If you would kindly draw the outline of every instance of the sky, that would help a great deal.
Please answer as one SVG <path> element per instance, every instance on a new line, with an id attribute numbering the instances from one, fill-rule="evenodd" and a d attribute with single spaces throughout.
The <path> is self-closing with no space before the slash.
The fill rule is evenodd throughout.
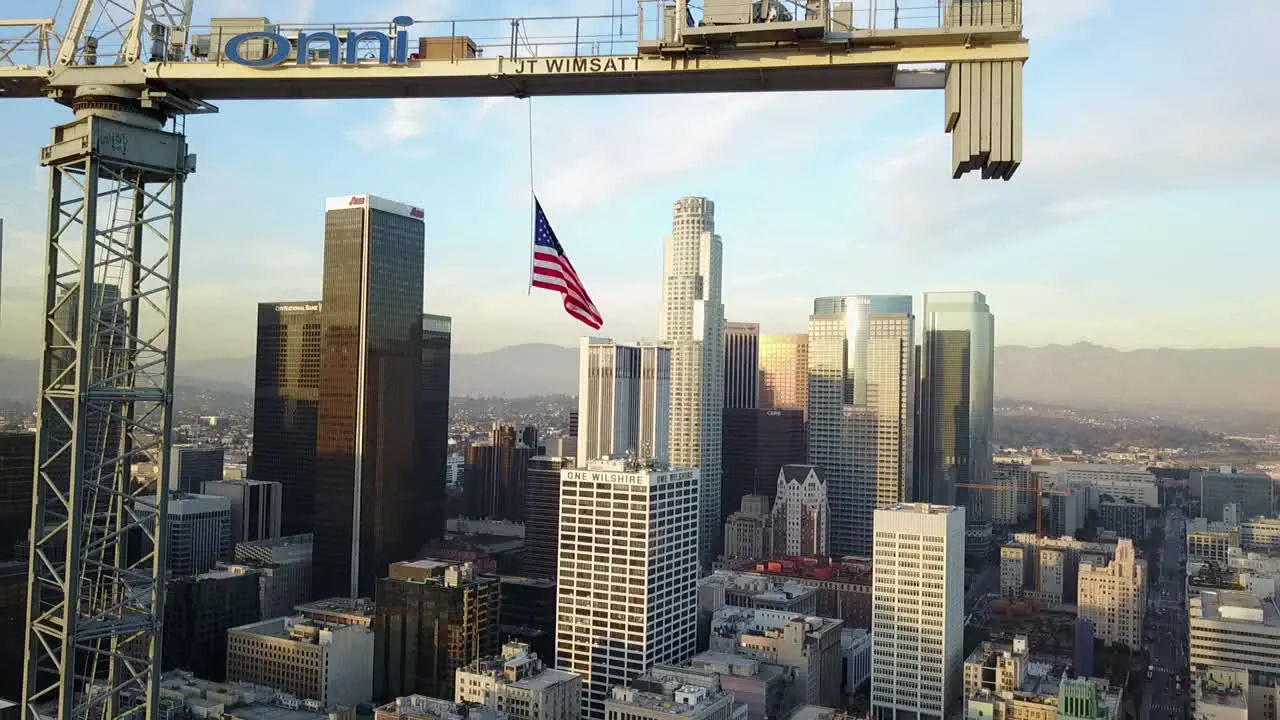
<path id="1" fill-rule="evenodd" d="M 1280 346 L 1280 233 L 1275 198 L 1280 196 L 1280 84 L 1274 81 L 1280 2 L 1236 0 L 1220 13 L 1188 0 L 1025 0 L 1025 33 L 1032 45 L 1025 76 L 1024 163 L 1012 181 L 951 180 L 941 91 L 534 99 L 533 104 L 533 184 L 556 231 L 606 321 L 601 333 L 622 340 L 654 337 L 658 326 L 662 240 L 669 233 L 672 202 L 685 194 L 711 197 L 724 247 L 724 300 L 728 320 L 760 323 L 765 334 L 803 332 L 816 295 L 983 290 L 995 314 L 998 344 L 1098 343 L 1120 348 Z M 252 356 L 256 302 L 319 298 L 325 197 L 370 192 L 425 208 L 427 222 L 425 311 L 454 317 L 454 349 L 472 353 L 529 341 L 571 345 L 587 330 L 564 313 L 557 295 L 527 291 L 530 236 L 528 101 L 505 99 L 221 102 L 219 114 L 188 118 L 185 129 L 200 166 L 186 186 L 178 344 L 180 359 Z M 7 223 L 0 317 L 0 355 L 33 356 L 38 349 L 47 176 L 37 159 L 53 125 L 70 120 L 70 111 L 49 101 L 0 100 L 0 215 Z M 458 0 L 373 0 L 354 19 L 374 22 L 402 13 L 420 19 L 598 13 L 632 0 Z M 353 20 L 352 4 L 335 0 L 196 0 L 198 23 L 211 16 L 266 15 L 276 22 Z M 56 0 L 5 0 L 0 17 L 49 16 Z"/>

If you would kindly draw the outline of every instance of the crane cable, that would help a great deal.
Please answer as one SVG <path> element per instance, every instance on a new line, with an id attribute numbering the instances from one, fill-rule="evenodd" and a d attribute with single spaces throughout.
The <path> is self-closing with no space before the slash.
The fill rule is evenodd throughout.
<path id="1" fill-rule="evenodd" d="M 529 283 L 527 289 L 527 295 L 531 295 L 534 269 L 534 252 L 537 227 L 537 203 L 535 187 L 534 156 L 533 95 L 526 93 L 528 132 L 528 157 L 530 208 L 531 227 L 530 232 Z"/>

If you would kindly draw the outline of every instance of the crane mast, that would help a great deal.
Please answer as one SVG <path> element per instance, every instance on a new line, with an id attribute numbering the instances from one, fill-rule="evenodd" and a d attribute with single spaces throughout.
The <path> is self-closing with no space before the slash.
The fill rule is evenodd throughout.
<path id="1" fill-rule="evenodd" d="M 1022 68 L 1029 51 L 1022 33 L 1021 0 L 923 0 L 907 11 L 894 0 L 858 3 L 823 0 L 717 0 L 713 9 L 683 0 L 637 0 L 634 15 L 435 21 L 398 17 L 361 25 L 275 25 L 263 18 L 231 18 L 192 28 L 192 0 L 78 0 L 59 33 L 56 19 L 0 20 L 0 99 L 47 97 L 73 110 L 73 120 L 55 128 L 40 163 L 49 170 L 43 333 L 29 574 L 23 717 L 86 720 L 156 717 L 164 589 L 175 344 L 184 182 L 197 168 L 180 127 L 185 115 L 217 112 L 211 101 L 248 99 L 450 97 L 927 89 L 945 90 L 944 130 L 952 135 L 951 174 L 1010 180 L 1021 162 Z M 158 467 L 158 479 L 134 477 L 139 463 Z M 473 37 L 507 36 L 490 47 L 478 47 Z M 634 23 L 634 36 L 619 37 L 624 23 Z"/>

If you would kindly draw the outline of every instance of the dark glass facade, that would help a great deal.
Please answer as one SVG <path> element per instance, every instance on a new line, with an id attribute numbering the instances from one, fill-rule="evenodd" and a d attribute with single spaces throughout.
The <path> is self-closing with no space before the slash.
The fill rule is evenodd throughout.
<path id="1" fill-rule="evenodd" d="M 281 528 L 285 536 L 312 532 L 315 477 L 315 462 L 321 338 L 319 301 L 287 303 L 265 303 L 258 306 L 252 462 L 249 474 L 253 479 L 280 482 L 283 492 Z"/>
<path id="2" fill-rule="evenodd" d="M 760 328 L 758 324 L 750 323 L 726 322 L 724 328 L 724 355 L 725 409 L 760 408 L 759 388 L 760 368 Z"/>
<path id="3" fill-rule="evenodd" d="M 219 572 L 201 576 L 170 580 L 166 587 L 162 664 L 164 670 L 187 669 L 202 678 L 222 682 L 225 678 L 227 630 L 260 620 L 258 575 L 252 572 L 240 575 Z"/>
<path id="4" fill-rule="evenodd" d="M 24 631 L 26 619 L 27 563 L 24 559 L 10 562 L 0 562 L 0 698 L 17 700 L 21 697 L 24 660 Z"/>
<path id="5" fill-rule="evenodd" d="M 1201 516 L 1212 521 L 1222 521 L 1227 504 L 1236 504 L 1236 520 L 1243 521 L 1271 514 L 1273 505 L 1273 483 L 1266 473 L 1202 472 L 1201 477 Z"/>
<path id="6" fill-rule="evenodd" d="M 8 560 L 16 544 L 25 539 L 30 526 L 34 475 L 35 433 L 11 433 L 0 433 L 0 562 Z M 23 560 L 27 558 L 13 558 Z"/>
<path id="7" fill-rule="evenodd" d="M 448 456 L 450 365 L 451 343 L 451 319 L 445 316 L 422 315 L 422 335 L 421 394 L 419 406 L 419 427 L 420 439 L 418 443 L 423 471 L 420 481 L 424 484 L 427 495 L 428 542 L 443 537 L 445 526 L 447 460 Z"/>
<path id="8" fill-rule="evenodd" d="M 990 485 L 992 476 L 991 449 L 991 429 L 993 421 L 994 319 L 981 292 L 925 293 L 922 353 L 919 363 L 917 406 L 915 492 L 919 500 L 944 505 L 965 505 L 967 522 L 972 525 L 992 522 L 992 502 L 990 491 L 955 487 L 959 484 Z"/>
<path id="9" fill-rule="evenodd" d="M 528 643 L 533 651 L 541 658 L 555 658 L 556 599 L 556 584 L 552 579 L 511 576 L 503 575 L 500 579 L 500 631 L 503 641 L 513 639 Z"/>
<path id="10" fill-rule="evenodd" d="M 525 508 L 525 537 L 524 570 L 526 575 L 535 578 L 555 579 L 557 575 L 558 539 L 560 508 L 560 487 L 561 469 L 573 467 L 570 461 L 554 457 L 534 457 L 529 460 L 526 483 Z"/>
<path id="11" fill-rule="evenodd" d="M 423 220 L 377 209 L 368 201 L 364 206 L 330 210 L 326 216 L 320 376 L 316 454 L 314 576 L 317 596 L 369 596 L 390 563 L 411 558 L 428 539 L 426 484 L 421 481 L 420 454 L 415 447 L 423 354 L 421 342 L 425 230 Z"/>
<path id="12" fill-rule="evenodd" d="M 795 409 L 777 410 L 753 408 L 725 409 L 723 419 L 721 507 L 723 516 L 719 522 L 723 523 L 731 513 L 739 509 L 743 495 L 754 494 L 775 497 L 777 492 L 777 480 L 782 465 L 805 464 L 807 453 L 804 411 Z"/>
<path id="13" fill-rule="evenodd" d="M 471 446 L 467 449 L 463 480 L 467 517 L 479 519 L 485 518 L 515 522 L 525 522 L 524 500 L 526 491 L 528 462 L 534 452 L 518 440 L 514 427 L 498 425 L 492 429 L 489 442 Z"/>
<path id="14" fill-rule="evenodd" d="M 375 635 L 375 651 L 373 672 L 375 701 L 384 702 L 412 693 L 442 698 L 454 698 L 455 670 L 479 658 L 494 656 L 499 650 L 500 585 L 496 577 L 474 574 L 472 567 L 428 560 L 392 565 L 389 576 L 378 581 L 373 628 Z"/>

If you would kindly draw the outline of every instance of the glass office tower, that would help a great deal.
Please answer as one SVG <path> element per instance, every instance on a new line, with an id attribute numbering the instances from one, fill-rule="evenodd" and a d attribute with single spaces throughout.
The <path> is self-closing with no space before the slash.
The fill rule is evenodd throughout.
<path id="1" fill-rule="evenodd" d="M 920 360 L 919 419 L 916 441 L 919 445 L 920 466 L 917 470 L 916 501 L 945 505 L 964 505 L 971 530 L 970 541 L 981 539 L 972 535 L 975 527 L 992 521 L 993 500 L 989 490 L 957 488 L 957 484 L 992 484 L 991 437 L 993 419 L 994 319 L 982 292 L 925 293 L 924 299 L 922 356 Z"/>
<path id="2" fill-rule="evenodd" d="M 809 344 L 809 423 L 808 446 L 809 463 L 820 468 L 827 477 L 831 519 L 831 553 L 871 556 L 874 510 L 907 499 L 912 472 L 915 380 L 913 376 L 914 324 L 911 296 L 840 296 L 816 298 L 810 321 Z"/>
<path id="3" fill-rule="evenodd" d="M 285 536 L 309 533 L 313 530 L 317 413 L 320 375 L 321 305 L 318 301 L 259 303 L 258 310 L 253 429 L 253 451 L 248 476 L 257 480 L 279 482 L 283 493 L 281 527 Z"/>
<path id="4" fill-rule="evenodd" d="M 428 532 L 430 541 L 442 537 L 445 529 L 446 487 L 448 449 L 452 322 L 449 316 L 425 314 L 422 318 L 421 396 L 419 400 L 419 448 L 423 470 L 422 480 L 425 484 L 428 495 Z"/>
<path id="5" fill-rule="evenodd" d="M 377 579 L 384 576 L 390 563 L 412 559 L 428 538 L 428 494 L 421 479 L 420 456 L 416 448 L 421 376 L 425 229 L 422 210 L 367 194 L 331 199 L 327 203 L 321 324 L 322 339 L 318 409 L 314 522 L 314 580 L 316 596 L 371 596 Z"/>

